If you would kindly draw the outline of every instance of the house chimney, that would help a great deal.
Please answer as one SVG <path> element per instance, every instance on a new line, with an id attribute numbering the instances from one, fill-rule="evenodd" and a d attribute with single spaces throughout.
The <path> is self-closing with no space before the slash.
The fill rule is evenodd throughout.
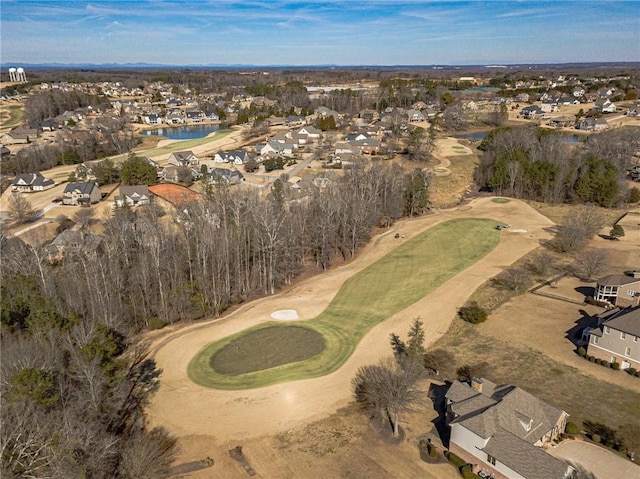
<path id="1" fill-rule="evenodd" d="M 477 377 L 473 377 L 471 381 L 471 388 L 475 391 L 481 394 L 482 392 L 483 387 L 483 383 L 482 379 Z"/>

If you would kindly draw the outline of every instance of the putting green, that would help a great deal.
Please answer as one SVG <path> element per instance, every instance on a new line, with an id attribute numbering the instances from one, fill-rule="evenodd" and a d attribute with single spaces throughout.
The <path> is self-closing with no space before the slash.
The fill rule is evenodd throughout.
<path id="1" fill-rule="evenodd" d="M 390 253 L 346 281 L 326 310 L 314 319 L 296 325 L 315 330 L 324 337 L 324 349 L 310 357 L 277 365 L 268 369 L 260 368 L 238 373 L 225 373 L 217 369 L 215 358 L 222 350 L 238 352 L 238 347 L 251 357 L 243 361 L 248 364 L 260 364 L 254 358 L 267 356 L 272 352 L 280 355 L 270 343 L 250 341 L 255 332 L 268 328 L 272 333 L 279 328 L 292 327 L 281 323 L 270 322 L 253 327 L 206 346 L 188 364 L 188 374 L 191 380 L 200 385 L 218 389 L 250 389 L 282 382 L 322 376 L 337 370 L 350 356 L 361 339 L 374 326 L 419 300 L 449 279 L 470 266 L 494 249 L 500 238 L 495 221 L 487 219 L 455 219 L 433 227 L 405 242 Z M 305 349 L 305 342 L 290 345 L 290 348 Z M 428 309 L 421 320 L 429 322 Z"/>

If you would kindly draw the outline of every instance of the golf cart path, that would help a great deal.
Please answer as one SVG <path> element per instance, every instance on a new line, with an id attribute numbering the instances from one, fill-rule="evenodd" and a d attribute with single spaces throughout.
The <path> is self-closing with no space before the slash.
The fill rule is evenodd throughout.
<path id="1" fill-rule="evenodd" d="M 360 366 L 374 363 L 384 356 L 390 355 L 389 334 L 394 331 L 404 337 L 414 317 L 420 317 L 424 324 L 427 345 L 437 341 L 448 329 L 457 312 L 477 287 L 538 246 L 541 240 L 551 237 L 548 229 L 553 223 L 521 201 L 512 200 L 507 203 L 495 203 L 489 198 L 479 198 L 462 207 L 439 211 L 433 215 L 399 222 L 391 229 L 375 238 L 355 260 L 344 266 L 310 279 L 283 293 L 253 301 L 225 317 L 176 328 L 158 339 L 151 346 L 151 353 L 163 371 L 160 387 L 146 411 L 151 426 L 163 426 L 179 437 L 200 434 L 214 436 L 222 442 L 262 436 L 283 431 L 324 418 L 352 401 L 351 380 Z M 231 391 L 209 389 L 191 382 L 187 375 L 187 364 L 201 348 L 214 341 L 263 322 L 272 321 L 271 314 L 276 310 L 295 309 L 301 320 L 312 319 L 325 309 L 345 281 L 355 273 L 365 268 L 408 239 L 432 226 L 454 218 L 488 218 L 509 224 L 527 233 L 514 233 L 508 230 L 502 230 L 500 244 L 485 257 L 441 286 L 421 300 L 374 327 L 359 343 L 354 353 L 341 368 L 331 374 L 317 378 L 278 384 L 258 389 Z M 401 233 L 406 239 L 393 238 L 396 232 Z"/>

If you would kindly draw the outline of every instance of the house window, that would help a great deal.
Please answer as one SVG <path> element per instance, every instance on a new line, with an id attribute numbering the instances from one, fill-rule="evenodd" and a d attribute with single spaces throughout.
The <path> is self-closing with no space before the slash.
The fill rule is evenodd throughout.
<path id="1" fill-rule="evenodd" d="M 605 334 L 609 334 L 610 332 L 610 327 L 606 326 L 604 328 L 604 332 Z"/>
<path id="2" fill-rule="evenodd" d="M 492 456 L 488 454 L 487 457 L 487 462 L 492 465 L 495 465 L 496 463 L 496 459 Z"/>
<path id="3" fill-rule="evenodd" d="M 625 356 L 630 356 L 631 354 L 631 347 L 627 347 L 626 349 L 625 347 Z"/>
<path id="4" fill-rule="evenodd" d="M 611 356 L 610 361 L 610 363 L 614 363 L 617 362 L 617 358 L 613 356 Z"/>
<path id="5" fill-rule="evenodd" d="M 625 332 L 621 332 L 621 334 L 620 338 L 624 340 L 625 338 L 626 340 L 626 334 Z"/>
<path id="6" fill-rule="evenodd" d="M 593 344 L 597 345 L 598 343 L 598 339 L 600 339 L 596 336 L 592 336 L 592 344 Z"/>

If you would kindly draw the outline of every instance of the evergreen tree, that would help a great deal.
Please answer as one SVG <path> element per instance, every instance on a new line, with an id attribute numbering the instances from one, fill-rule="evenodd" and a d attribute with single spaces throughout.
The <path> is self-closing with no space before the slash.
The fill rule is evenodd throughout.
<path id="1" fill-rule="evenodd" d="M 422 321 L 417 317 L 412 323 L 411 327 L 408 333 L 408 339 L 406 347 L 406 354 L 411 358 L 418 359 L 422 359 L 425 353 L 424 342 L 425 338 L 425 334 Z"/>

